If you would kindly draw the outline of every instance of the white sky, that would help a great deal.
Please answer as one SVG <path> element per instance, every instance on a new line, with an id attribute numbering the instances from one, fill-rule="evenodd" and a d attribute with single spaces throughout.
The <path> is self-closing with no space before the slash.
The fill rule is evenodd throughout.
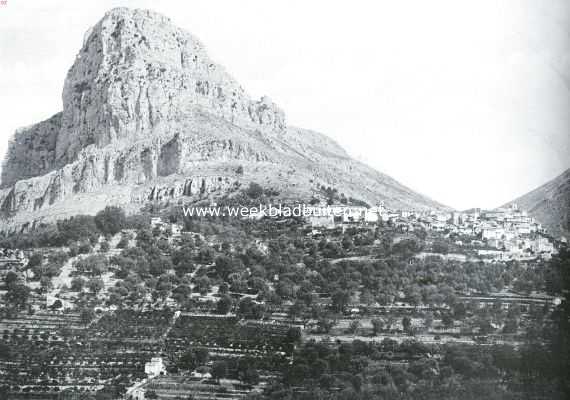
<path id="1" fill-rule="evenodd" d="M 252 96 L 268 95 L 285 110 L 289 124 L 320 131 L 334 138 L 354 156 L 416 190 L 454 208 L 496 207 L 534 188 L 570 167 L 570 2 L 564 0 L 532 1 L 368 1 L 243 1 L 110 1 L 9 0 L 0 10 L 0 152 L 4 155 L 8 139 L 16 128 L 40 121 L 61 110 L 63 80 L 81 45 L 84 32 L 110 8 L 121 5 L 153 9 L 170 17 L 174 23 L 202 39 L 211 56 L 228 70 Z"/>

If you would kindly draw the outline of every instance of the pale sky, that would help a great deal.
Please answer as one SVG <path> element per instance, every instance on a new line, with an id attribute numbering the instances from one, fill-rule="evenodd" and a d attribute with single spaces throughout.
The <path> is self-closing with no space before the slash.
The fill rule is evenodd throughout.
<path id="1" fill-rule="evenodd" d="M 319 131 L 338 141 L 352 155 L 427 196 L 455 208 L 496 207 L 544 183 L 570 167 L 570 2 L 565 0 L 529 1 L 323 1 L 211 1 L 112 0 L 86 1 L 9 0 L 0 9 L 0 153 L 5 154 L 6 144 L 16 128 L 46 119 L 62 109 L 61 94 L 65 75 L 81 46 L 84 32 L 101 18 L 106 10 L 118 6 L 149 8 L 169 16 L 175 24 L 199 37 L 214 60 L 223 65 L 253 97 L 267 95 L 285 110 L 289 124 Z"/>

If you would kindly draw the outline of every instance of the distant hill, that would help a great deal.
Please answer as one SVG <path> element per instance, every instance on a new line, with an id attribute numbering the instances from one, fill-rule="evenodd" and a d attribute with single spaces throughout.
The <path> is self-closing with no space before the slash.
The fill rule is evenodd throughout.
<path id="1" fill-rule="evenodd" d="M 553 236 L 557 237 L 564 236 L 570 239 L 570 168 L 557 177 L 536 189 L 506 204 L 506 206 L 516 203 L 521 208 L 537 219 Z"/>

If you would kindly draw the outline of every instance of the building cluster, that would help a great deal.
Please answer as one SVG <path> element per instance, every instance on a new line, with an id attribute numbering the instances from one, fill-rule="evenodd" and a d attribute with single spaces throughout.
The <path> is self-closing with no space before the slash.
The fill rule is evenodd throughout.
<path id="1" fill-rule="evenodd" d="M 178 224 L 174 223 L 169 223 L 164 221 L 159 217 L 152 217 L 150 223 L 151 221 L 151 229 L 156 230 L 154 229 L 161 231 L 159 232 L 168 233 L 173 237 L 180 237 L 182 230 L 182 226 Z"/>
<path id="2" fill-rule="evenodd" d="M 446 235 L 453 235 L 460 238 L 455 243 L 460 246 L 468 244 L 479 249 L 479 256 L 496 259 L 529 259 L 539 256 L 548 258 L 557 252 L 552 240 L 548 238 L 545 231 L 537 221 L 515 205 L 505 208 L 490 210 L 473 209 L 465 212 L 391 210 L 381 204 L 373 207 L 341 205 L 315 206 L 312 214 L 306 218 L 313 228 L 333 228 L 340 225 L 359 223 L 377 223 L 381 221 L 404 232 L 411 232 L 417 229 L 428 231 L 440 232 Z"/>
<path id="3" fill-rule="evenodd" d="M 553 241 L 546 236 L 546 232 L 538 222 L 524 211 L 520 210 L 515 204 L 509 207 L 488 211 L 475 210 L 468 213 L 453 213 L 452 231 L 468 237 L 479 237 L 487 249 L 480 250 L 480 255 L 492 255 L 508 259 L 521 259 L 539 256 L 550 258 L 556 251 Z"/>

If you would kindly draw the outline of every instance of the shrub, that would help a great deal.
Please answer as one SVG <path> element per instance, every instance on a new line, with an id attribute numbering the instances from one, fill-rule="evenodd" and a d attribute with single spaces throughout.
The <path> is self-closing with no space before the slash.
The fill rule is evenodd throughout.
<path id="1" fill-rule="evenodd" d="M 92 248 L 91 244 L 88 242 L 82 242 L 77 249 L 77 254 L 87 254 L 91 252 Z"/>
<path id="2" fill-rule="evenodd" d="M 227 295 L 225 295 L 218 301 L 216 309 L 219 314 L 226 314 L 230 311 L 232 307 L 232 302 L 233 304 L 231 297 Z"/>
<path id="3" fill-rule="evenodd" d="M 246 191 L 247 196 L 254 199 L 258 198 L 262 196 L 264 191 L 263 190 L 262 186 L 252 181 Z"/>
<path id="4" fill-rule="evenodd" d="M 109 243 L 106 241 L 105 241 L 101 243 L 100 247 L 100 251 L 104 253 L 105 253 L 109 251 L 110 247 Z"/>
<path id="5" fill-rule="evenodd" d="M 123 249 L 128 247 L 129 241 L 129 240 L 128 236 L 123 234 L 120 240 L 117 245 L 117 248 Z"/>
<path id="6" fill-rule="evenodd" d="M 28 267 L 31 268 L 41 265 L 41 264 L 43 260 L 43 255 L 40 253 L 37 252 L 31 255 L 28 262 Z"/>

